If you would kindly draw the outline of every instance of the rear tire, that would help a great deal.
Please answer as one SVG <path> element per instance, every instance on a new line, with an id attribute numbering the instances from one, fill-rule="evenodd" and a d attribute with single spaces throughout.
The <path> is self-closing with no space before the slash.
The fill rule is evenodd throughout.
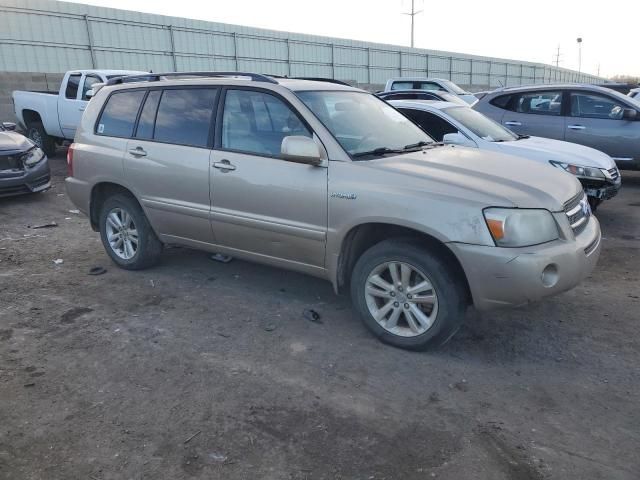
<path id="1" fill-rule="evenodd" d="M 47 134 L 41 122 L 33 122 L 28 125 L 27 130 L 27 137 L 31 139 L 34 143 L 40 147 L 48 157 L 54 156 L 56 152 L 56 144 L 55 139 Z"/>
<path id="2" fill-rule="evenodd" d="M 602 203 L 602 199 L 597 198 L 588 196 L 588 201 L 592 212 L 595 212 L 600 204 Z"/>
<path id="3" fill-rule="evenodd" d="M 439 252 L 430 250 L 419 242 L 409 239 L 390 239 L 374 245 L 358 259 L 351 276 L 351 293 L 353 306 L 369 330 L 383 342 L 400 348 L 412 350 L 423 350 L 429 347 L 446 343 L 458 330 L 464 318 L 468 297 L 464 281 Z"/>
<path id="4" fill-rule="evenodd" d="M 138 270 L 147 268 L 157 264 L 160 259 L 163 246 L 150 225 L 141 207 L 133 197 L 125 194 L 116 194 L 106 199 L 102 206 L 99 217 L 99 227 L 101 239 L 106 252 L 116 264 L 122 268 L 130 270 Z"/>

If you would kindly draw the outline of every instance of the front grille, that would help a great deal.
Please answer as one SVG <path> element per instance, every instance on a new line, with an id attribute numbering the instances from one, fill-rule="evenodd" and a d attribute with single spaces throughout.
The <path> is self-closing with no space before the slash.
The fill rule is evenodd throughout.
<path id="1" fill-rule="evenodd" d="M 30 183 L 30 187 L 35 189 L 43 185 L 44 185 L 50 181 L 50 176 L 47 172 L 47 174 L 37 178 L 31 182 Z"/>
<path id="2" fill-rule="evenodd" d="M 0 197 L 21 194 L 25 193 L 29 193 L 32 191 L 25 185 L 17 185 L 19 186 L 4 187 L 0 186 Z"/>
<path id="3" fill-rule="evenodd" d="M 620 175 L 618 168 L 615 167 L 608 170 L 607 170 L 612 180 L 614 181 L 618 179 Z"/>
<path id="4" fill-rule="evenodd" d="M 570 225 L 575 234 L 578 234 L 582 232 L 586 226 L 591 215 L 591 210 L 586 196 L 583 191 L 581 193 L 564 204 L 564 211 L 567 216 Z"/>
<path id="5" fill-rule="evenodd" d="M 23 165 L 19 155 L 0 155 L 0 171 L 13 170 L 23 170 Z"/>

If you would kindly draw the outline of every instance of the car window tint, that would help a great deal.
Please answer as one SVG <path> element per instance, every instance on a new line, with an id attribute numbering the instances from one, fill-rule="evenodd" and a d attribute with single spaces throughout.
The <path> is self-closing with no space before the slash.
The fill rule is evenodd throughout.
<path id="1" fill-rule="evenodd" d="M 618 120 L 622 119 L 623 113 L 625 106 L 617 102 L 612 98 L 608 96 L 599 94 L 583 93 L 572 92 L 570 97 L 571 113 L 571 117 L 592 118 Z"/>
<path id="2" fill-rule="evenodd" d="M 511 95 L 502 95 L 491 100 L 490 103 L 493 105 L 503 109 L 506 109 L 508 105 L 511 98 Z"/>
<path id="3" fill-rule="evenodd" d="M 129 91 L 115 92 L 110 96 L 98 122 L 97 129 L 97 133 L 101 135 L 129 138 L 132 134 L 137 114 L 145 92 L 141 90 Z"/>
<path id="4" fill-rule="evenodd" d="M 92 88 L 95 83 L 99 83 L 102 82 L 102 79 L 96 76 L 92 75 L 86 75 L 85 78 L 82 90 L 82 94 L 81 99 L 87 101 L 90 99 L 87 96 L 87 92 Z"/>
<path id="5" fill-rule="evenodd" d="M 158 109 L 153 138 L 162 142 L 201 147 L 207 147 L 212 118 L 212 114 L 217 92 L 217 89 L 207 89 L 193 88 L 191 89 L 168 89 L 163 92 Z"/>
<path id="6" fill-rule="evenodd" d="M 562 91 L 535 91 L 533 92 L 526 92 L 515 95 L 514 99 L 511 103 L 512 110 L 518 113 L 548 115 L 561 115 Z"/>
<path id="7" fill-rule="evenodd" d="M 413 82 L 411 81 L 400 81 L 396 82 L 392 82 L 391 90 L 400 90 L 413 89 Z"/>
<path id="8" fill-rule="evenodd" d="M 415 123 L 421 127 L 429 136 L 440 142 L 442 141 L 445 134 L 452 133 L 458 133 L 458 129 L 447 121 L 432 113 L 413 109 L 401 109 L 399 110 L 408 117 Z"/>
<path id="9" fill-rule="evenodd" d="M 158 105 L 162 91 L 159 90 L 149 91 L 142 110 L 140 116 L 136 133 L 136 138 L 147 139 L 153 139 L 155 118 Z"/>
<path id="10" fill-rule="evenodd" d="M 280 155 L 282 140 L 288 136 L 303 136 L 312 137 L 311 133 L 296 114 L 280 99 L 272 95 L 256 91 L 240 90 L 230 90 L 226 92 L 222 124 L 222 148 L 270 156 L 276 156 Z"/>
<path id="11" fill-rule="evenodd" d="M 81 74 L 73 74 L 69 76 L 65 91 L 65 97 L 68 99 L 76 99 L 79 87 L 80 80 L 81 78 Z"/>

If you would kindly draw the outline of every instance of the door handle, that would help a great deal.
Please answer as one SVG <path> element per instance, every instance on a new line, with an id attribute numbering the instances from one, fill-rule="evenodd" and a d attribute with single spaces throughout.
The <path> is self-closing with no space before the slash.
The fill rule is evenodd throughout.
<path id="1" fill-rule="evenodd" d="M 82 112 L 85 111 L 86 107 L 87 106 L 82 106 L 77 109 Z"/>
<path id="2" fill-rule="evenodd" d="M 213 162 L 211 167 L 216 168 L 221 170 L 224 172 L 228 171 L 232 171 L 236 169 L 236 166 L 231 164 L 228 160 L 225 159 L 219 162 Z"/>
<path id="3" fill-rule="evenodd" d="M 517 121 L 508 121 L 504 122 L 504 125 L 509 126 L 520 126 L 522 125 L 521 122 Z"/>
<path id="4" fill-rule="evenodd" d="M 581 125 L 568 125 L 567 129 L 578 130 L 585 130 L 586 128 L 585 126 Z"/>
<path id="5" fill-rule="evenodd" d="M 143 157 L 147 155 L 147 152 L 141 147 L 139 146 L 134 149 L 129 149 L 129 154 L 136 157 Z"/>

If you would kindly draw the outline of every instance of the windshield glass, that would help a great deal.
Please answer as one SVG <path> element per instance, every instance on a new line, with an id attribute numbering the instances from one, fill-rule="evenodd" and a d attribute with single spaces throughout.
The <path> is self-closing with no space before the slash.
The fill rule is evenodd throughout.
<path id="1" fill-rule="evenodd" d="M 446 84 L 449 89 L 453 92 L 459 95 L 462 94 L 467 94 L 471 93 L 464 90 L 453 82 L 446 80 L 440 80 L 441 83 Z"/>
<path id="2" fill-rule="evenodd" d="M 412 146 L 433 143 L 433 139 L 395 109 L 373 95 L 364 92 L 344 91 L 301 91 L 296 94 L 328 129 L 332 133 L 343 148 L 352 156 L 356 156 L 379 149 L 387 149 L 397 151 Z"/>
<path id="3" fill-rule="evenodd" d="M 450 116 L 459 122 L 478 136 L 485 140 L 494 142 L 499 141 L 510 141 L 517 140 L 518 136 L 513 133 L 494 121 L 480 113 L 468 107 L 451 107 L 443 110 Z"/>

